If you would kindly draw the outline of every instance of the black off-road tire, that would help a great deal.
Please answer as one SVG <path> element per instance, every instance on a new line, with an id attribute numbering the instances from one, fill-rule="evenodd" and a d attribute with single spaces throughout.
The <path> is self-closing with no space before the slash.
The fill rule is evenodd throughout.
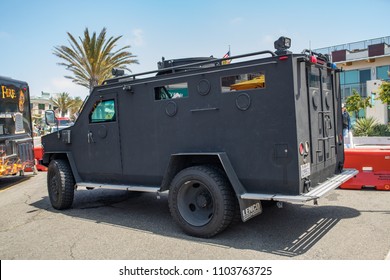
<path id="1" fill-rule="evenodd" d="M 52 205 L 55 209 L 61 210 L 70 208 L 73 202 L 74 196 L 74 191 L 75 181 L 68 161 L 60 159 L 51 161 L 48 168 L 47 179 L 47 183 L 49 198 Z"/>
<path id="2" fill-rule="evenodd" d="M 204 165 L 206 166 L 195 166 L 187 168 L 178 173 L 173 180 L 169 192 L 169 199 L 168 199 L 170 211 L 172 216 L 185 233 L 196 237 L 209 238 L 224 230 L 232 222 L 236 210 L 237 200 L 234 192 L 224 173 L 220 170 L 212 166 Z"/>

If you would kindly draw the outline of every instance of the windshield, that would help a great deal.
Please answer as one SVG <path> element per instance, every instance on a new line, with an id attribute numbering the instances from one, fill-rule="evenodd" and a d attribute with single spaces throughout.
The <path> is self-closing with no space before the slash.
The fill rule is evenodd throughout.
<path id="1" fill-rule="evenodd" d="M 62 119 L 58 120 L 58 125 L 61 126 L 69 126 L 71 125 L 70 120 L 66 119 Z"/>
<path id="2" fill-rule="evenodd" d="M 18 134 L 25 133 L 31 134 L 31 121 L 29 101 L 28 88 L 26 87 L 22 87 L 20 88 L 14 85 L 10 84 L 1 84 L 0 87 L 0 136 L 9 135 L 14 135 Z"/>

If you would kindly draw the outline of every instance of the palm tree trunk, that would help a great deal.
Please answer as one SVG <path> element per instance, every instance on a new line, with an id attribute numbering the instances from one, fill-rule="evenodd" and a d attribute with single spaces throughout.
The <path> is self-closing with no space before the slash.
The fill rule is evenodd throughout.
<path id="1" fill-rule="evenodd" d="M 93 90 L 95 86 L 96 87 L 98 84 L 98 80 L 95 78 L 91 78 L 90 81 L 90 87 L 89 85 L 90 94 Z"/>

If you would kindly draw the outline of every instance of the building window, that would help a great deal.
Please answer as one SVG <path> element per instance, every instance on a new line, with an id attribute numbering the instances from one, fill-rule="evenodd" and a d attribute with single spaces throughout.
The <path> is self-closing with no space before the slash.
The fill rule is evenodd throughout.
<path id="1" fill-rule="evenodd" d="M 342 72 L 343 79 L 342 80 L 342 84 L 350 84 L 359 83 L 359 71 L 357 70 L 350 70 L 352 71 L 348 71 Z"/>
<path id="2" fill-rule="evenodd" d="M 384 66 L 382 66 L 376 67 L 376 79 L 381 80 L 388 80 L 390 79 L 389 74 L 390 70 L 390 66 L 388 65 Z"/>
<path id="3" fill-rule="evenodd" d="M 367 97 L 367 89 L 366 82 L 370 80 L 371 80 L 371 69 L 365 69 L 361 70 L 353 70 L 342 72 L 340 76 L 341 90 L 342 97 L 345 98 L 351 95 L 352 95 L 354 90 L 358 92 L 362 97 Z"/>
<path id="4" fill-rule="evenodd" d="M 360 70 L 359 73 L 359 82 L 361 83 L 365 83 L 370 80 L 371 80 L 371 69 L 363 69 L 365 70 Z"/>
<path id="5" fill-rule="evenodd" d="M 45 104 L 38 104 L 38 109 L 41 110 L 45 110 Z"/>

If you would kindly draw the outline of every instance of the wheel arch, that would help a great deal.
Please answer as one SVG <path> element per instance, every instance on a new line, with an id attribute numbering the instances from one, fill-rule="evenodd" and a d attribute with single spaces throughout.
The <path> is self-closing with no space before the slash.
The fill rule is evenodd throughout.
<path id="1" fill-rule="evenodd" d="M 57 153 L 45 153 L 43 156 L 43 163 L 45 166 L 49 166 L 50 162 L 51 161 L 55 159 L 62 159 L 67 160 L 71 168 L 72 173 L 76 183 L 81 182 L 81 179 L 77 170 L 77 169 L 72 153 L 68 152 L 61 152 Z"/>
<path id="2" fill-rule="evenodd" d="M 167 168 L 165 172 L 161 186 L 161 191 L 169 190 L 170 185 L 174 177 L 182 170 L 188 167 L 198 165 L 212 164 L 217 166 L 225 173 L 227 178 L 230 183 L 237 198 L 240 210 L 241 219 L 245 222 L 251 217 L 256 215 L 251 215 L 248 219 L 247 211 L 255 206 L 256 209 L 261 208 L 261 200 L 253 199 L 243 199 L 241 196 L 247 192 L 245 188 L 241 183 L 231 163 L 227 154 L 223 152 L 216 152 L 214 153 L 188 153 L 172 154 Z"/>
<path id="3" fill-rule="evenodd" d="M 209 238 L 226 229 L 232 222 L 237 213 L 237 202 L 234 191 L 228 182 L 228 179 L 220 168 L 215 167 L 215 165 L 208 164 L 206 165 L 197 165 L 188 167 L 179 172 L 174 178 L 170 185 L 168 203 L 171 215 L 175 221 L 183 231 L 190 235 L 205 238 Z"/>
<path id="4" fill-rule="evenodd" d="M 172 154 L 169 161 L 168 166 L 164 174 L 161 186 L 161 191 L 169 190 L 169 187 L 171 182 L 177 173 L 186 168 L 192 166 L 209 164 L 217 166 L 225 173 L 232 187 L 238 198 L 241 194 L 245 193 L 245 189 L 240 182 L 228 157 L 226 153 L 220 152 L 215 153 L 186 153 Z"/>

